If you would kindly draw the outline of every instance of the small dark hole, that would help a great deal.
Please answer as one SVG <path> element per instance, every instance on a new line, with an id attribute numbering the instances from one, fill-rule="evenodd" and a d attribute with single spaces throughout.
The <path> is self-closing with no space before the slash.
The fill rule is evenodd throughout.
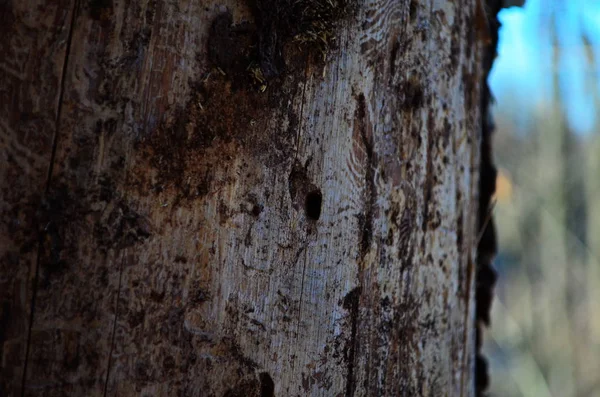
<path id="1" fill-rule="evenodd" d="M 262 206 L 255 204 L 252 209 L 251 212 L 253 216 L 258 217 L 262 211 Z"/>
<path id="2" fill-rule="evenodd" d="M 409 10 L 410 19 L 413 23 L 417 15 L 418 8 L 417 1 L 413 0 L 410 4 L 409 9 Z"/>
<path id="3" fill-rule="evenodd" d="M 274 397 L 274 383 L 271 377 L 267 372 L 262 372 L 264 373 L 260 373 L 261 391 L 260 397 Z"/>
<path id="4" fill-rule="evenodd" d="M 306 197 L 305 204 L 305 208 L 306 214 L 309 219 L 316 220 L 320 218 L 322 202 L 322 196 L 321 191 L 317 190 L 308 193 Z"/>

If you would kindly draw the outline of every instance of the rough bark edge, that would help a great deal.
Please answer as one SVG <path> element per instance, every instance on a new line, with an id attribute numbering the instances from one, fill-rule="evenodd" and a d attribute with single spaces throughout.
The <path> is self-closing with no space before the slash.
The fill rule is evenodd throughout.
<path id="1" fill-rule="evenodd" d="M 492 198 L 495 192 L 497 171 L 493 161 L 492 144 L 492 134 L 495 128 L 491 112 L 491 106 L 493 98 L 488 82 L 488 77 L 497 54 L 498 34 L 501 25 L 497 17 L 498 13 L 505 5 L 502 0 L 484 0 L 484 10 L 487 18 L 488 36 L 483 49 L 483 66 L 481 104 L 481 129 L 479 199 L 479 204 L 477 222 L 477 228 L 480 232 L 478 236 L 476 266 L 476 316 L 475 320 L 476 344 L 475 377 L 475 396 L 480 397 L 486 396 L 490 381 L 487 361 L 482 352 L 483 328 L 490 325 L 490 313 L 493 296 L 493 291 L 497 277 L 496 271 L 493 267 L 492 262 L 497 252 L 497 243 L 495 226 L 492 214 Z"/>

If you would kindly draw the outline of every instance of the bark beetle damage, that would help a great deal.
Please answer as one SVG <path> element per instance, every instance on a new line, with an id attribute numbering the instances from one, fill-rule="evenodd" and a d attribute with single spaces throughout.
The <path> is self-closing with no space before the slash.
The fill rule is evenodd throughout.
<path id="1" fill-rule="evenodd" d="M 234 387 L 225 392 L 224 397 L 274 397 L 274 384 L 272 379 L 268 373 L 264 372 L 259 375 L 259 379 L 252 378 L 243 380 Z"/>
<path id="2" fill-rule="evenodd" d="M 424 376 L 422 368 L 411 358 L 411 352 L 419 351 L 419 340 L 418 336 L 420 332 L 419 320 L 421 303 L 416 300 L 409 292 L 407 288 L 402 302 L 395 311 L 393 324 L 402 324 L 395 331 L 392 345 L 397 352 L 398 362 L 400 369 L 398 391 L 395 395 L 408 396 L 417 396 L 424 395 L 422 388 Z M 415 385 L 411 379 L 416 370 L 419 382 Z"/>
<path id="3" fill-rule="evenodd" d="M 116 195 L 114 188 L 106 178 L 100 178 L 98 187 L 85 193 L 73 194 L 64 184 L 58 184 L 50 190 L 48 194 L 43 200 L 37 215 L 37 222 L 40 226 L 41 240 L 40 278 L 42 287 L 47 286 L 54 275 L 60 275 L 69 264 L 71 257 L 76 256 L 75 252 L 82 230 L 93 230 L 93 236 L 96 240 L 99 251 L 105 253 L 109 250 L 114 249 L 118 250 L 129 247 L 141 242 L 151 236 L 152 232 L 151 224 L 147 219 L 130 208 L 124 200 Z M 86 197 L 86 200 L 79 200 L 74 197 Z"/>
<path id="4" fill-rule="evenodd" d="M 224 395 L 224 397 L 274 397 L 274 387 L 273 382 L 268 374 L 262 373 L 260 377 L 260 382 L 255 379 L 246 380 L 237 385 L 233 388 L 228 390 Z M 262 376 L 266 374 L 266 378 Z"/>
<path id="5" fill-rule="evenodd" d="M 415 206 L 407 205 L 403 211 L 399 223 L 394 222 L 399 233 L 397 247 L 398 245 L 398 258 L 401 262 L 402 273 L 411 266 L 414 253 L 414 244 L 410 244 L 413 239 L 413 233 L 412 233 L 415 222 Z M 392 219 L 398 219 L 397 215 L 392 214 Z"/>
<path id="6" fill-rule="evenodd" d="M 288 187 L 293 208 L 298 211 L 303 207 L 307 216 L 310 219 L 316 220 L 320 215 L 322 200 L 322 194 L 316 185 L 310 180 L 306 168 L 302 166 L 300 162 L 296 161 L 293 165 L 288 180 Z M 309 208 L 309 204 L 312 207 L 317 199 L 317 195 L 319 200 L 318 217 L 316 208 Z"/>
<path id="7" fill-rule="evenodd" d="M 320 218 L 322 203 L 322 195 L 321 191 L 317 189 L 310 192 L 306 195 L 305 204 L 305 211 L 307 218 L 315 221 Z"/>
<path id="8" fill-rule="evenodd" d="M 219 14 L 214 20 L 210 28 L 208 47 L 208 55 L 211 62 L 218 67 L 228 76 L 229 76 L 236 87 L 242 86 L 251 83 L 261 84 L 264 78 L 260 72 L 256 70 L 253 64 L 256 54 L 255 42 L 257 41 L 257 32 L 255 26 L 247 22 L 234 25 L 232 14 L 228 11 Z M 258 74 L 253 75 L 253 71 Z"/>
<path id="9" fill-rule="evenodd" d="M 495 58 L 500 24 L 497 18 L 498 13 L 502 7 L 502 0 L 485 0 L 485 11 L 478 1 L 476 24 L 487 19 L 488 35 L 485 43 L 483 61 L 482 92 L 480 105 L 481 109 L 481 121 L 482 135 L 480 151 L 481 155 L 479 191 L 478 230 L 483 230 L 482 236 L 477 247 L 476 290 L 476 317 L 475 321 L 476 333 L 475 390 L 476 396 L 485 396 L 489 385 L 488 364 L 481 351 L 483 327 L 490 325 L 490 312 L 493 294 L 493 290 L 497 276 L 492 266 L 492 261 L 497 251 L 496 233 L 493 220 L 489 219 L 491 200 L 495 190 L 497 170 L 493 164 L 492 151 L 492 134 L 494 127 L 490 112 L 490 107 L 492 96 L 487 80 Z"/>
<path id="10" fill-rule="evenodd" d="M 346 386 L 345 397 L 353 397 L 356 386 L 354 371 L 356 355 L 356 351 L 359 343 L 358 338 L 359 306 L 361 293 L 362 291 L 361 287 L 355 287 L 343 298 L 343 308 L 348 311 L 350 316 L 351 332 L 350 338 L 347 343 L 347 346 L 345 350 L 345 359 L 348 370 L 346 380 Z"/>
<path id="11" fill-rule="evenodd" d="M 435 140 L 433 136 L 433 130 L 429 128 L 428 132 L 427 157 L 425 171 L 425 182 L 423 185 L 423 190 L 424 204 L 421 228 L 424 234 L 427 232 L 430 215 L 430 206 L 436 205 L 432 201 L 433 188 L 434 184 L 433 165 L 433 152 L 435 149 Z M 426 240 L 422 239 L 422 251 L 426 253 L 424 244 Z M 429 120 L 433 120 L 433 116 L 429 115 Z"/>
<path id="12" fill-rule="evenodd" d="M 269 90 L 263 93 L 253 89 L 236 89 L 234 82 L 217 72 L 209 72 L 201 81 L 191 83 L 191 95 L 183 107 L 174 109 L 168 112 L 160 126 L 140 143 L 139 150 L 156 170 L 158 174 L 152 189 L 157 193 L 171 189 L 177 190 L 175 197 L 189 199 L 202 198 L 218 188 L 214 176 L 215 166 L 224 160 L 233 161 L 242 151 L 256 157 L 262 158 L 267 166 L 274 166 L 288 160 L 293 147 L 294 138 L 297 134 L 298 118 L 294 110 L 286 106 L 299 92 L 300 87 L 292 82 L 285 82 L 279 90 Z M 284 127 L 278 130 L 268 126 L 268 121 L 276 116 Z M 146 172 L 141 168 L 141 175 Z"/>
<path id="13" fill-rule="evenodd" d="M 246 22 L 239 24 L 233 24 L 232 14 L 227 11 L 216 17 L 211 27 L 209 43 L 209 57 L 212 62 L 230 76 L 238 84 L 255 84 L 262 90 L 266 87 L 266 82 L 294 69 L 289 67 L 290 56 L 287 52 L 294 48 L 300 47 L 304 53 L 312 53 L 316 55 L 313 59 L 324 59 L 328 51 L 335 43 L 335 33 L 340 22 L 351 13 L 350 0 L 249 0 L 255 23 Z"/>
<path id="14" fill-rule="evenodd" d="M 334 30 L 350 12 L 349 0 L 303 0 L 294 2 L 286 0 L 258 0 L 251 4 L 255 21 L 235 24 L 231 13 L 224 12 L 216 16 L 209 30 L 206 50 L 210 63 L 203 64 L 205 54 L 200 52 L 198 63 L 206 68 L 200 79 L 190 82 L 190 94 L 186 103 L 166 112 L 158 127 L 142 138 L 138 148 L 143 157 L 156 169 L 157 177 L 153 182 L 153 190 L 158 193 L 168 189 L 175 189 L 177 198 L 193 199 L 202 197 L 218 188 L 214 183 L 215 163 L 238 158 L 241 152 L 264 159 L 267 166 L 274 166 L 289 161 L 300 118 L 289 104 L 300 95 L 306 71 L 306 56 L 311 50 L 327 44 L 327 48 L 334 43 Z M 268 122 L 275 118 L 285 127 L 276 129 Z M 140 174 L 145 174 L 145 163 L 140 166 Z M 303 47 L 308 51 L 297 51 Z"/>
<path id="15" fill-rule="evenodd" d="M 397 86 L 397 90 L 402 109 L 409 111 L 413 111 L 418 109 L 422 107 L 424 103 L 425 99 L 425 94 L 422 85 L 417 76 L 412 75 L 406 80 L 402 83 Z"/>
<path id="16" fill-rule="evenodd" d="M 89 9 L 89 14 L 91 18 L 97 21 L 102 20 L 107 20 L 111 18 L 113 4 L 112 0 L 89 0 L 87 5 Z"/>
<path id="17" fill-rule="evenodd" d="M 374 170 L 376 166 L 376 161 L 374 154 L 372 137 L 367 128 L 367 111 L 365 97 L 361 92 L 357 99 L 357 106 L 355 114 L 356 124 L 358 127 L 362 144 L 366 154 L 366 168 L 364 184 L 366 188 L 364 202 L 364 213 L 359 220 L 360 226 L 359 230 L 363 230 L 360 241 L 360 257 L 364 258 L 370 248 L 373 236 L 373 213 L 377 198 L 377 191 L 374 176 Z"/>
<path id="18" fill-rule="evenodd" d="M 274 383 L 271 377 L 267 372 L 260 373 L 260 377 L 261 389 L 260 397 L 274 397 Z"/>
<path id="19" fill-rule="evenodd" d="M 198 53 L 198 64 L 205 69 L 198 80 L 190 82 L 190 95 L 185 104 L 166 111 L 158 126 L 141 139 L 138 148 L 143 160 L 139 166 L 140 175 L 145 175 L 148 161 L 156 171 L 156 177 L 152 182 L 152 189 L 157 193 L 174 189 L 176 200 L 202 198 L 218 188 L 214 176 L 217 162 L 239 159 L 241 153 L 263 159 L 266 166 L 274 166 L 289 161 L 300 118 L 289 104 L 301 94 L 308 58 L 318 60 L 335 42 L 334 34 L 352 9 L 350 0 L 248 0 L 253 16 L 252 21 L 234 21 L 230 11 L 222 12 L 214 18 L 209 29 L 205 52 Z M 268 122 L 275 118 L 285 127 L 276 129 Z"/>
<path id="20" fill-rule="evenodd" d="M 225 338 L 222 342 L 222 346 L 227 349 L 231 356 L 235 358 L 238 366 L 236 373 L 238 381 L 224 393 L 223 397 L 274 397 L 275 384 L 271 376 L 268 372 L 258 372 L 260 366 L 255 362 L 242 354 L 240 346 L 235 341 Z"/>
<path id="21" fill-rule="evenodd" d="M 241 382 L 234 387 L 228 390 L 224 395 L 224 397 L 259 397 L 260 386 L 260 382 L 256 379 L 250 379 Z"/>

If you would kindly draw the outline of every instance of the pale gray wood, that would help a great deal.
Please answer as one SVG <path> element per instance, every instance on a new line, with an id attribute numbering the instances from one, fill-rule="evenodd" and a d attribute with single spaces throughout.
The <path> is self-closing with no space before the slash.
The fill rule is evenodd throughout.
<path id="1" fill-rule="evenodd" d="M 469 260 L 473 253 L 478 159 L 480 53 L 474 30 L 475 1 L 367 1 L 354 4 L 335 30 L 335 43 L 322 61 L 318 50 L 307 57 L 290 37 L 283 48 L 287 68 L 261 88 L 235 83 L 241 77 L 210 60 L 209 49 L 218 44 L 209 27 L 228 8 L 235 24 L 253 23 L 255 10 L 239 1 L 210 2 L 169 0 L 161 1 L 101 1 L 77 4 L 67 68 L 58 143 L 48 198 L 62 204 L 52 209 L 61 244 L 60 261 L 41 260 L 26 386 L 27 395 L 359 396 L 368 395 L 468 396 L 473 394 L 474 319 L 473 270 Z M 311 219 L 305 201 L 319 192 L 323 200 L 318 220 Z M 228 42 L 230 54 L 238 50 L 236 41 Z"/>

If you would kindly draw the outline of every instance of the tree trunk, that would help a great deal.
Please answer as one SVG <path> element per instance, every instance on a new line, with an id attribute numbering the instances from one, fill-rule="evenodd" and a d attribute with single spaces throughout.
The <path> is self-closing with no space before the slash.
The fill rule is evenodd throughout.
<path id="1" fill-rule="evenodd" d="M 186 0 L 14 1 L 0 3 L 2 198 L 0 309 L 1 372 L 0 395 L 334 396 L 469 396 L 474 395 L 475 319 L 475 273 L 471 259 L 475 253 L 481 118 L 480 83 L 485 75 L 477 33 L 483 17 L 478 0 L 462 1 L 227 0 L 223 3 Z"/>

